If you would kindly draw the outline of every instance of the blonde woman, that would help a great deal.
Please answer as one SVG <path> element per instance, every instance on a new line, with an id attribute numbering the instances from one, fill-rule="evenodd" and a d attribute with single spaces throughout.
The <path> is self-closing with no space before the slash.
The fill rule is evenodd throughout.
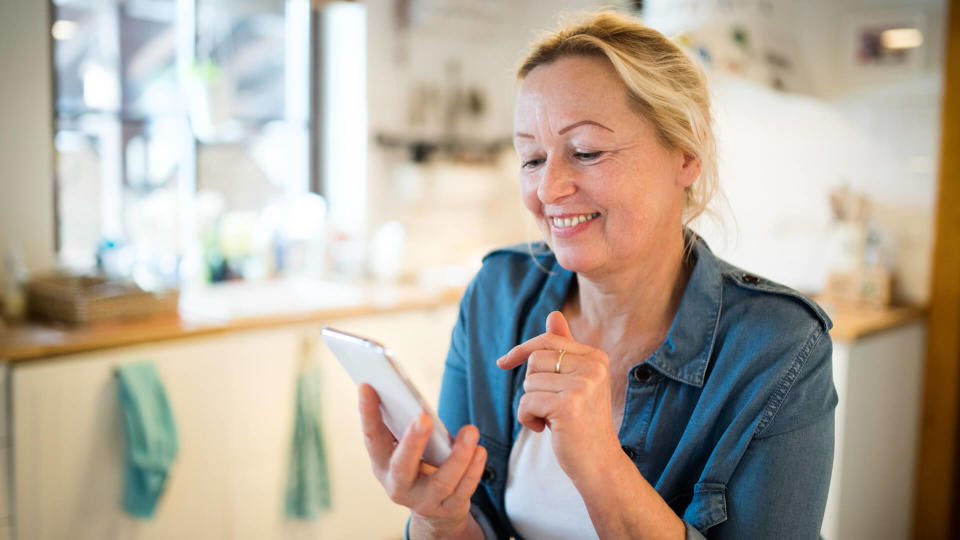
<path id="1" fill-rule="evenodd" d="M 790 289 L 738 269 L 717 258 L 686 224 L 705 208 L 717 180 L 707 87 L 702 73 L 675 45 L 657 32 L 623 16 L 603 12 L 538 41 L 520 69 L 514 133 L 523 202 L 543 232 L 544 242 L 492 251 L 464 295 L 445 368 L 439 414 L 448 429 L 459 430 L 452 455 L 437 470 L 419 462 L 431 425 L 424 415 L 397 442 L 382 423 L 374 390 L 361 387 L 361 407 L 366 441 L 374 471 L 393 500 L 412 509 L 408 532 L 411 538 L 817 538 L 832 470 L 835 396 L 831 367 L 830 320 L 816 304 Z"/>

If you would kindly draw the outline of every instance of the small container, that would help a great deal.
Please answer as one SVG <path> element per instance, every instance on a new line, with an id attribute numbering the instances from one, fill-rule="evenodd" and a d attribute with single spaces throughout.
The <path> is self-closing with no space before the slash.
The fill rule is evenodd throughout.
<path id="1" fill-rule="evenodd" d="M 3 308 L 5 318 L 10 321 L 19 321 L 25 317 L 27 309 L 27 299 L 26 284 L 28 273 L 17 249 L 10 249 L 5 256 L 3 295 Z"/>

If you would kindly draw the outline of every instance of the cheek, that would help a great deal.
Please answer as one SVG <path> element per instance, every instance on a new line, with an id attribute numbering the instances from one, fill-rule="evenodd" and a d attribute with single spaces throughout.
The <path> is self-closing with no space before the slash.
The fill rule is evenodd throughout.
<path id="1" fill-rule="evenodd" d="M 537 192 L 538 183 L 531 178 L 521 178 L 520 185 L 521 197 L 524 205 L 530 213 L 536 217 L 540 217 L 542 214 L 542 207 Z"/>

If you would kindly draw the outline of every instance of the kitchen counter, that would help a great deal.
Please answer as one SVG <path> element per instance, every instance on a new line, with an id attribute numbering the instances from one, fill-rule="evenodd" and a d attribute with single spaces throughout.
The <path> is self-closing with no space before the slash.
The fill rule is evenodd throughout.
<path id="1" fill-rule="evenodd" d="M 80 326 L 32 322 L 0 328 L 0 362 L 16 362 L 155 341 L 257 328 L 328 321 L 350 317 L 436 307 L 457 303 L 463 293 L 463 287 L 424 288 L 413 286 L 371 285 L 356 285 L 300 280 L 283 280 L 256 284 L 244 283 L 222 284 L 192 293 L 181 294 L 180 313 L 125 321 L 103 322 Z"/>
<path id="2" fill-rule="evenodd" d="M 877 333 L 907 325 L 924 319 L 926 315 L 926 308 L 921 306 L 899 306 L 880 309 L 846 307 L 818 301 L 827 312 L 834 324 L 830 334 L 833 341 L 848 342 L 853 342 Z"/>
<path id="3" fill-rule="evenodd" d="M 228 283 L 181 295 L 180 314 L 118 322 L 105 322 L 82 326 L 30 323 L 12 326 L 0 331 L 0 362 L 15 362 L 154 341 L 256 328 L 327 321 L 350 317 L 416 309 L 425 309 L 456 303 L 462 294 L 463 287 L 441 287 L 428 289 L 414 286 L 372 285 L 353 285 L 292 279 L 261 283 Z M 926 309 L 918 306 L 894 307 L 881 310 L 842 308 L 823 302 L 824 306 L 834 323 L 831 335 L 834 341 L 854 342 L 867 336 L 924 319 Z"/>

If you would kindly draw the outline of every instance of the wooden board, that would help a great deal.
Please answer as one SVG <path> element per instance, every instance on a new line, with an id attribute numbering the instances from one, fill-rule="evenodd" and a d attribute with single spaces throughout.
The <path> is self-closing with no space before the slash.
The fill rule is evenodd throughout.
<path id="1" fill-rule="evenodd" d="M 958 416 L 960 376 L 960 1 L 953 0 L 948 7 L 949 12 L 947 25 L 940 167 L 932 283 L 929 311 L 923 413 L 921 426 L 914 503 L 913 537 L 923 539 L 953 539 L 960 523 L 960 502 L 958 498 Z"/>

